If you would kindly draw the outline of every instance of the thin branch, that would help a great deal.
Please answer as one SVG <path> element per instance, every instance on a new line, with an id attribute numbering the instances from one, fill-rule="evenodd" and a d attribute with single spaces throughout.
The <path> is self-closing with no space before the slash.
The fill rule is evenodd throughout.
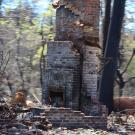
<path id="1" fill-rule="evenodd" d="M 124 82 L 127 83 L 131 81 L 131 80 L 135 79 L 135 77 L 132 77 L 130 78 L 126 81 Z"/>
<path id="2" fill-rule="evenodd" d="M 3 51 L 0 51 L 0 58 L 1 56 L 0 65 L 0 72 L 2 68 L 3 63 L 2 65 L 3 61 Z"/>
<path id="3" fill-rule="evenodd" d="M 2 70 L 1 73 L 2 73 L 1 77 L 3 78 L 4 73 L 9 62 L 10 58 L 10 52 L 11 54 L 10 50 L 6 55 L 4 59 L 5 63 L 5 65 Z M 6 62 L 6 58 L 7 56 L 7 60 Z M 3 63 L 4 65 L 4 62 Z"/>
<path id="4" fill-rule="evenodd" d="M 22 88 L 23 90 L 25 85 L 24 84 L 24 81 L 25 83 L 23 73 L 21 69 L 20 63 L 18 58 L 16 58 L 16 60 L 19 71 L 22 82 Z"/>
<path id="5" fill-rule="evenodd" d="M 7 54 L 6 54 L 4 59 L 3 60 L 3 65 L 5 65 L 3 68 L 3 72 L 4 72 L 8 63 L 10 59 L 10 56 L 11 52 L 9 51 L 8 50 Z M 7 58 L 7 62 L 6 60 Z"/>
<path id="6" fill-rule="evenodd" d="M 7 84 L 11 93 L 13 92 L 13 87 L 11 86 L 13 86 L 9 79 L 9 77 L 6 73 L 6 76 Z"/>
<path id="7" fill-rule="evenodd" d="M 122 75 L 126 72 L 128 68 L 132 61 L 135 54 L 135 49 L 134 47 L 133 52 L 125 68 L 121 74 Z"/>
<path id="8" fill-rule="evenodd" d="M 108 63 L 113 59 L 109 58 L 104 60 L 106 60 L 106 62 L 104 64 L 101 68 L 100 70 L 99 68 L 98 74 L 103 71 L 103 70 Z"/>

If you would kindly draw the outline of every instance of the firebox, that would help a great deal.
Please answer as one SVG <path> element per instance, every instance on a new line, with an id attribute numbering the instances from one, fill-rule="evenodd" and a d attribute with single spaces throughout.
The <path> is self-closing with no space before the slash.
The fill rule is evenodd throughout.
<path id="1" fill-rule="evenodd" d="M 50 98 L 49 96 L 50 100 L 49 98 L 50 102 L 50 103 L 52 106 L 59 107 L 64 107 L 65 100 L 63 99 L 65 99 L 64 94 L 64 88 L 62 87 L 50 86 L 48 87 L 49 93 Z"/>
<path id="2" fill-rule="evenodd" d="M 62 107 L 60 106 L 68 107 L 78 110 L 79 106 L 80 83 L 80 55 L 77 51 L 73 51 L 73 46 L 72 42 L 67 41 L 65 42 L 49 42 L 48 45 L 48 49 L 46 59 L 46 66 L 44 78 L 44 84 L 45 84 L 43 92 L 43 103 L 48 104 L 48 103 L 52 105 L 53 106 Z M 49 102 L 48 100 L 49 98 Z"/>

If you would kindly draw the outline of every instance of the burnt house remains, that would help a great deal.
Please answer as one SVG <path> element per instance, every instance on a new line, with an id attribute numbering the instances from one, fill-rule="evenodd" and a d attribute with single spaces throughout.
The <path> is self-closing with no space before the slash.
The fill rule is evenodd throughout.
<path id="1" fill-rule="evenodd" d="M 99 26 L 100 0 L 54 0 L 53 5 L 56 9 L 56 35 L 54 41 L 48 42 L 47 49 L 47 54 L 45 58 L 46 62 L 46 65 L 44 77 L 44 88 L 42 94 L 42 100 L 43 104 L 50 104 L 54 106 L 61 107 L 66 107 L 71 108 L 75 110 L 80 110 L 87 115 L 101 115 L 101 110 L 105 107 L 99 103 L 99 94 L 97 90 L 97 80 L 98 76 L 97 73 L 99 62 L 97 56 L 99 52 Z"/>

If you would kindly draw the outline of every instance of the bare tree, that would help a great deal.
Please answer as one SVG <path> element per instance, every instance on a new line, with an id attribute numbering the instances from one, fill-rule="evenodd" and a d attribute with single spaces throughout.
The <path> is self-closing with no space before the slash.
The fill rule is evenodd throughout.
<path id="1" fill-rule="evenodd" d="M 102 74 L 100 85 L 100 101 L 108 107 L 109 111 L 109 114 L 113 109 L 113 97 L 114 83 L 116 75 L 118 60 L 119 42 L 120 42 L 121 34 L 121 30 L 124 14 L 125 4 L 126 0 L 114 0 L 112 15 L 111 21 L 109 26 L 109 30 L 107 38 L 106 46 L 104 56 L 105 60 L 106 59 L 110 58 L 111 60 L 104 68 Z"/>
<path id="2" fill-rule="evenodd" d="M 102 49 L 103 53 L 103 55 L 105 50 L 106 44 L 108 31 L 110 22 L 111 14 L 111 6 L 112 0 L 105 0 L 105 16 L 103 22 L 104 20 L 103 25 L 103 51 Z"/>

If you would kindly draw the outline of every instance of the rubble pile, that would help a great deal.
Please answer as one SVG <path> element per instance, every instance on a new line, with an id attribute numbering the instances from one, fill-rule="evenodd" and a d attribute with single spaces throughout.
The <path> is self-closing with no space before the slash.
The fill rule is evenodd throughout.
<path id="1" fill-rule="evenodd" d="M 95 129 L 91 127 L 90 127 L 87 129 L 83 128 L 69 129 L 63 126 L 55 128 L 53 127 L 51 122 L 48 119 L 46 112 L 48 109 L 51 110 L 55 110 L 53 107 L 49 106 L 43 106 L 27 108 L 21 108 L 17 109 L 11 108 L 4 102 L 3 102 L 1 103 L 0 104 L 0 135 L 72 135 L 93 135 L 134 135 L 135 133 L 135 118 L 133 114 L 132 115 L 120 113 L 112 113 L 108 118 L 108 130 Z M 63 110 L 62 108 L 60 108 L 56 110 L 58 111 Z M 54 112 L 54 115 L 56 115 L 56 112 Z M 53 115 L 49 116 L 53 118 Z M 63 111 L 67 110 L 68 109 L 64 109 L 65 110 Z M 79 118 L 78 116 L 77 119 Z"/>
<path id="2" fill-rule="evenodd" d="M 103 130 L 91 128 L 87 129 L 81 128 L 69 130 L 66 128 L 56 128 L 58 129 L 49 130 L 47 135 L 118 135 L 120 134 L 108 132 Z"/>
<path id="3" fill-rule="evenodd" d="M 3 119 L 0 119 L 0 135 L 35 135 L 44 135 L 47 131 L 47 130 L 52 128 L 52 125 L 45 116 L 43 116 L 38 113 L 37 114 L 39 115 L 36 115 L 34 111 L 32 113 L 32 110 L 36 110 L 38 108 L 31 108 L 23 110 L 19 113 L 15 115 L 13 111 L 12 112 L 7 109 L 7 107 L 6 106 L 6 110 L 4 106 L 3 105 L 3 110 L 2 108 L 1 110 L 2 106 L 0 106 L 0 116 L 3 116 L 3 118 L 1 117 Z M 13 116 L 15 117 L 10 117 Z"/>
<path id="4" fill-rule="evenodd" d="M 126 112 L 124 113 L 119 112 L 115 113 L 113 111 L 113 113 L 109 115 L 108 119 L 108 123 L 107 127 L 109 131 L 122 134 L 129 135 L 135 134 L 135 117 L 133 113 L 132 115 L 128 112 L 127 114 Z"/>

